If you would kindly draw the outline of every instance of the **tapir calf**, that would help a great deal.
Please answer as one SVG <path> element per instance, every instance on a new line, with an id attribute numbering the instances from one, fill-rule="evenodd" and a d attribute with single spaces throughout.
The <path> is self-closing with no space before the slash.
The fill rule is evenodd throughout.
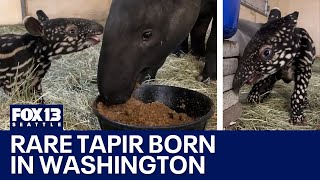
<path id="1" fill-rule="evenodd" d="M 248 97 L 248 101 L 252 103 L 258 103 L 268 96 L 273 88 L 274 84 L 281 79 L 286 83 L 295 82 L 294 91 L 291 98 L 291 122 L 295 124 L 304 122 L 306 118 L 303 109 L 308 104 L 307 95 L 307 90 L 312 72 L 311 68 L 315 58 L 316 53 L 313 40 L 305 29 L 296 27 L 299 14 L 297 11 L 284 17 L 276 16 L 270 16 L 268 22 L 262 26 L 250 41 L 245 49 L 237 70 L 233 84 L 234 89 L 238 90 L 245 84 L 253 84 L 253 87 Z"/>
<path id="2" fill-rule="evenodd" d="M 97 36 L 103 34 L 103 26 L 95 22 L 89 20 L 72 18 L 67 18 L 49 19 L 42 10 L 37 11 L 38 19 L 29 16 L 24 19 L 24 25 L 28 33 L 22 35 L 12 34 L 0 35 L 0 86 L 9 94 L 16 90 L 20 91 L 23 89 L 41 95 L 42 90 L 41 86 L 41 82 L 50 67 L 52 59 L 57 56 L 71 53 L 83 50 L 100 42 L 100 38 Z"/>

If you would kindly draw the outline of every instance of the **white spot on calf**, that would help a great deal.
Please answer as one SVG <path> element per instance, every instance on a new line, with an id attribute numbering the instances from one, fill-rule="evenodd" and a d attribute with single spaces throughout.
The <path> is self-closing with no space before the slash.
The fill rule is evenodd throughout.
<path id="1" fill-rule="evenodd" d="M 270 70 L 274 68 L 272 66 L 268 66 L 267 70 Z"/>
<path id="2" fill-rule="evenodd" d="M 54 52 L 57 54 L 61 53 L 64 49 L 64 47 L 61 47 Z"/>
<path id="3" fill-rule="evenodd" d="M 56 48 L 59 44 L 60 43 L 55 43 L 57 44 L 54 44 L 53 48 Z"/>
<path id="4" fill-rule="evenodd" d="M 291 59 L 292 57 L 292 55 L 290 54 L 288 54 L 284 57 L 287 59 Z"/>
<path id="5" fill-rule="evenodd" d="M 285 61 L 280 61 L 279 63 L 282 68 L 285 64 Z"/>
<path id="6" fill-rule="evenodd" d="M 63 42 L 59 44 L 62 46 L 70 46 L 70 43 L 66 42 Z"/>
<path id="7" fill-rule="evenodd" d="M 71 52 L 75 49 L 73 47 L 69 47 L 68 49 L 67 47 L 67 52 Z"/>
<path id="8" fill-rule="evenodd" d="M 71 42 L 75 39 L 73 37 L 69 37 L 66 39 L 70 42 Z"/>
<path id="9" fill-rule="evenodd" d="M 286 53 L 287 52 L 283 51 L 280 56 L 281 60 L 282 59 L 285 57 Z"/>

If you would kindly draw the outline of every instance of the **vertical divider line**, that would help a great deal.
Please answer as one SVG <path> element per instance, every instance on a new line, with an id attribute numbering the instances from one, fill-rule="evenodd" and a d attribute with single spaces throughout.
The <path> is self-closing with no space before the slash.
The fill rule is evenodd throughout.
<path id="1" fill-rule="evenodd" d="M 217 130 L 224 130 L 223 127 L 223 0 L 217 0 Z"/>

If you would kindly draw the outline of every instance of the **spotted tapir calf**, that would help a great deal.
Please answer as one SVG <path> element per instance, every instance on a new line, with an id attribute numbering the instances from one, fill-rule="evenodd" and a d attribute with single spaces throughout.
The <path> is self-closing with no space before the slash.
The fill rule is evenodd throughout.
<path id="1" fill-rule="evenodd" d="M 250 103 L 258 103 L 268 96 L 273 88 L 274 85 L 277 81 L 282 79 L 285 83 L 295 82 L 294 91 L 291 100 L 291 121 L 293 124 L 305 122 L 305 116 L 303 110 L 308 102 L 307 97 L 307 90 L 310 78 L 312 73 L 311 68 L 315 58 L 315 48 L 313 40 L 305 29 L 296 27 L 299 13 L 295 12 L 285 17 L 269 17 L 268 22 L 261 27 L 248 44 L 240 61 L 233 84 L 234 89 L 238 90 L 245 84 L 254 84 L 252 89 L 247 98 Z"/>
<path id="2" fill-rule="evenodd" d="M 83 50 L 100 42 L 99 34 L 100 36 L 103 32 L 103 26 L 95 22 L 89 20 L 73 18 L 59 18 L 50 20 L 42 10 L 37 11 L 38 19 L 29 16 L 24 19 L 23 23 L 28 33 L 22 35 L 12 34 L 8 34 L 0 36 L 0 85 L 4 90 L 5 92 L 10 94 L 17 90 L 20 91 L 23 89 L 41 95 L 42 90 L 41 81 L 50 67 L 51 63 L 51 60 L 58 56 Z"/>

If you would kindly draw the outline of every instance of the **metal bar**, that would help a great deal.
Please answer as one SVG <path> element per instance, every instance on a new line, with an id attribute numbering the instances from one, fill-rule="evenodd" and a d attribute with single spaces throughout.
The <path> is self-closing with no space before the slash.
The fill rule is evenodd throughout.
<path id="1" fill-rule="evenodd" d="M 21 12 L 22 18 L 23 20 L 26 16 L 26 0 L 20 0 L 21 4 Z"/>
<path id="2" fill-rule="evenodd" d="M 270 8 L 269 5 L 269 0 L 265 0 L 265 14 L 268 15 L 269 9 Z"/>
<path id="3" fill-rule="evenodd" d="M 264 16 L 268 16 L 267 15 L 264 11 L 260 10 L 259 10 L 252 5 L 248 3 L 242 2 L 241 3 L 242 5 L 260 14 Z"/>

